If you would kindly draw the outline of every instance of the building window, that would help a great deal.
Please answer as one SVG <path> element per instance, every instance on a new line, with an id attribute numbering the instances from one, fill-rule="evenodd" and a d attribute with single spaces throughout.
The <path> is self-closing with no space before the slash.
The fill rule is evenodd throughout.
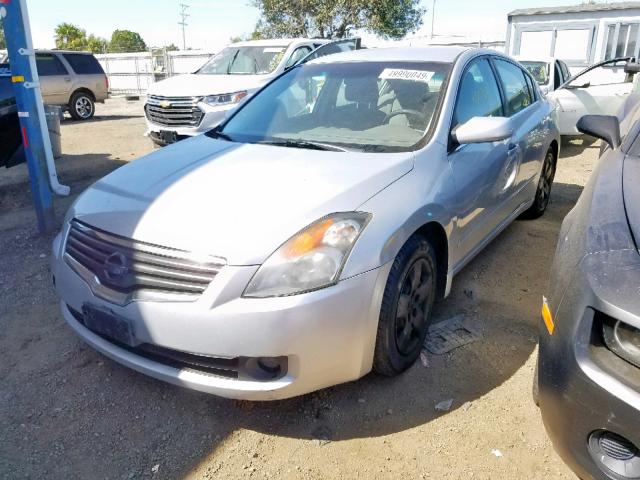
<path id="1" fill-rule="evenodd" d="M 608 25 L 607 30 L 607 39 L 605 49 L 604 60 L 622 57 L 636 57 L 638 54 L 638 35 L 640 32 L 640 23 L 617 23 Z"/>

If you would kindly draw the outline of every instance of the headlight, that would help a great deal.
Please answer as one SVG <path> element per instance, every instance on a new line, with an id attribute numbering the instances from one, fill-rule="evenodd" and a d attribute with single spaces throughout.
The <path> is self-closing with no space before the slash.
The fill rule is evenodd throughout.
<path id="1" fill-rule="evenodd" d="M 204 97 L 202 101 L 207 104 L 213 106 L 217 106 L 233 104 L 237 103 L 249 94 L 247 91 L 239 91 L 241 92 L 229 93 L 230 94 L 211 95 Z"/>
<path id="2" fill-rule="evenodd" d="M 610 350 L 622 358 L 640 368 L 640 330 L 628 324 L 608 318 L 603 324 L 603 336 L 605 343 Z"/>
<path id="3" fill-rule="evenodd" d="M 323 288 L 337 283 L 341 271 L 354 245 L 370 218 L 371 214 L 360 212 L 332 214 L 313 223 L 295 235 L 280 247 L 263 263 L 247 286 L 243 296 L 257 298 L 293 295 Z"/>

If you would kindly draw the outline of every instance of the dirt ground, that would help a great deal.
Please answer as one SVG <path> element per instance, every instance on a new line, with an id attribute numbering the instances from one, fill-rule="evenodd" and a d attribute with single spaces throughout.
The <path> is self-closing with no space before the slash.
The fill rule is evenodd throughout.
<path id="1" fill-rule="evenodd" d="M 165 384 L 122 367 L 89 348 L 68 329 L 59 312 L 49 276 L 49 252 L 52 236 L 37 236 L 25 165 L 0 172 L 0 434 L 0 478 L 196 478 L 313 478 L 555 479 L 574 478 L 553 451 L 530 393 L 536 353 L 538 314 L 561 221 L 578 197 L 597 157 L 598 147 L 573 144 L 564 148 L 548 214 L 538 221 L 516 221 L 454 280 L 452 295 L 435 309 L 439 320 L 463 313 L 484 333 L 481 340 L 442 356 L 429 355 L 427 368 L 420 363 L 395 380 L 373 376 L 291 400 L 268 403 L 235 402 Z M 74 196 L 110 170 L 153 150 L 144 133 L 141 103 L 115 99 L 98 106 L 95 120 L 81 124 L 66 120 L 62 127 L 64 157 L 57 162 L 62 183 L 70 185 Z M 74 198 L 55 199 L 58 222 Z M 435 404 L 452 398 L 452 408 L 446 412 L 435 410 Z"/>

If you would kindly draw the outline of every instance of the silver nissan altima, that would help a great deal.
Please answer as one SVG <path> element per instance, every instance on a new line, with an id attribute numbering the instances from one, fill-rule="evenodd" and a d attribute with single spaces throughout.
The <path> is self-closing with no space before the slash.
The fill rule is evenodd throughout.
<path id="1" fill-rule="evenodd" d="M 358 50 L 320 58 L 291 69 L 272 81 L 211 132 L 154 152 L 111 173 L 84 192 L 68 212 L 62 231 L 54 241 L 52 271 L 64 319 L 81 338 L 105 355 L 140 372 L 182 386 L 227 397 L 260 400 L 285 398 L 360 378 L 371 370 L 393 376 L 409 368 L 418 356 L 430 322 L 433 302 L 448 295 L 453 276 L 515 218 L 542 216 L 548 204 L 560 144 L 550 105 L 541 95 L 533 78 L 512 59 L 490 50 L 454 48 Z"/>

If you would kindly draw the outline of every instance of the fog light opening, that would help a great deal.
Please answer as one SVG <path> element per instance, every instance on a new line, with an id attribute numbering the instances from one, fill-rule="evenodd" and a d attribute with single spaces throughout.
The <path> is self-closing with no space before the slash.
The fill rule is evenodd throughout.
<path id="1" fill-rule="evenodd" d="M 637 447 L 630 441 L 624 437 L 614 433 L 606 431 L 596 431 L 590 435 L 588 443 L 588 449 L 594 461 L 603 472 L 611 472 L 623 479 L 635 479 L 640 478 L 640 453 Z"/>
<path id="2" fill-rule="evenodd" d="M 254 381 L 271 381 L 276 380 L 284 376 L 287 372 L 287 357 L 257 357 L 253 358 L 242 358 L 243 364 L 241 370 L 241 375 L 244 379 Z"/>

